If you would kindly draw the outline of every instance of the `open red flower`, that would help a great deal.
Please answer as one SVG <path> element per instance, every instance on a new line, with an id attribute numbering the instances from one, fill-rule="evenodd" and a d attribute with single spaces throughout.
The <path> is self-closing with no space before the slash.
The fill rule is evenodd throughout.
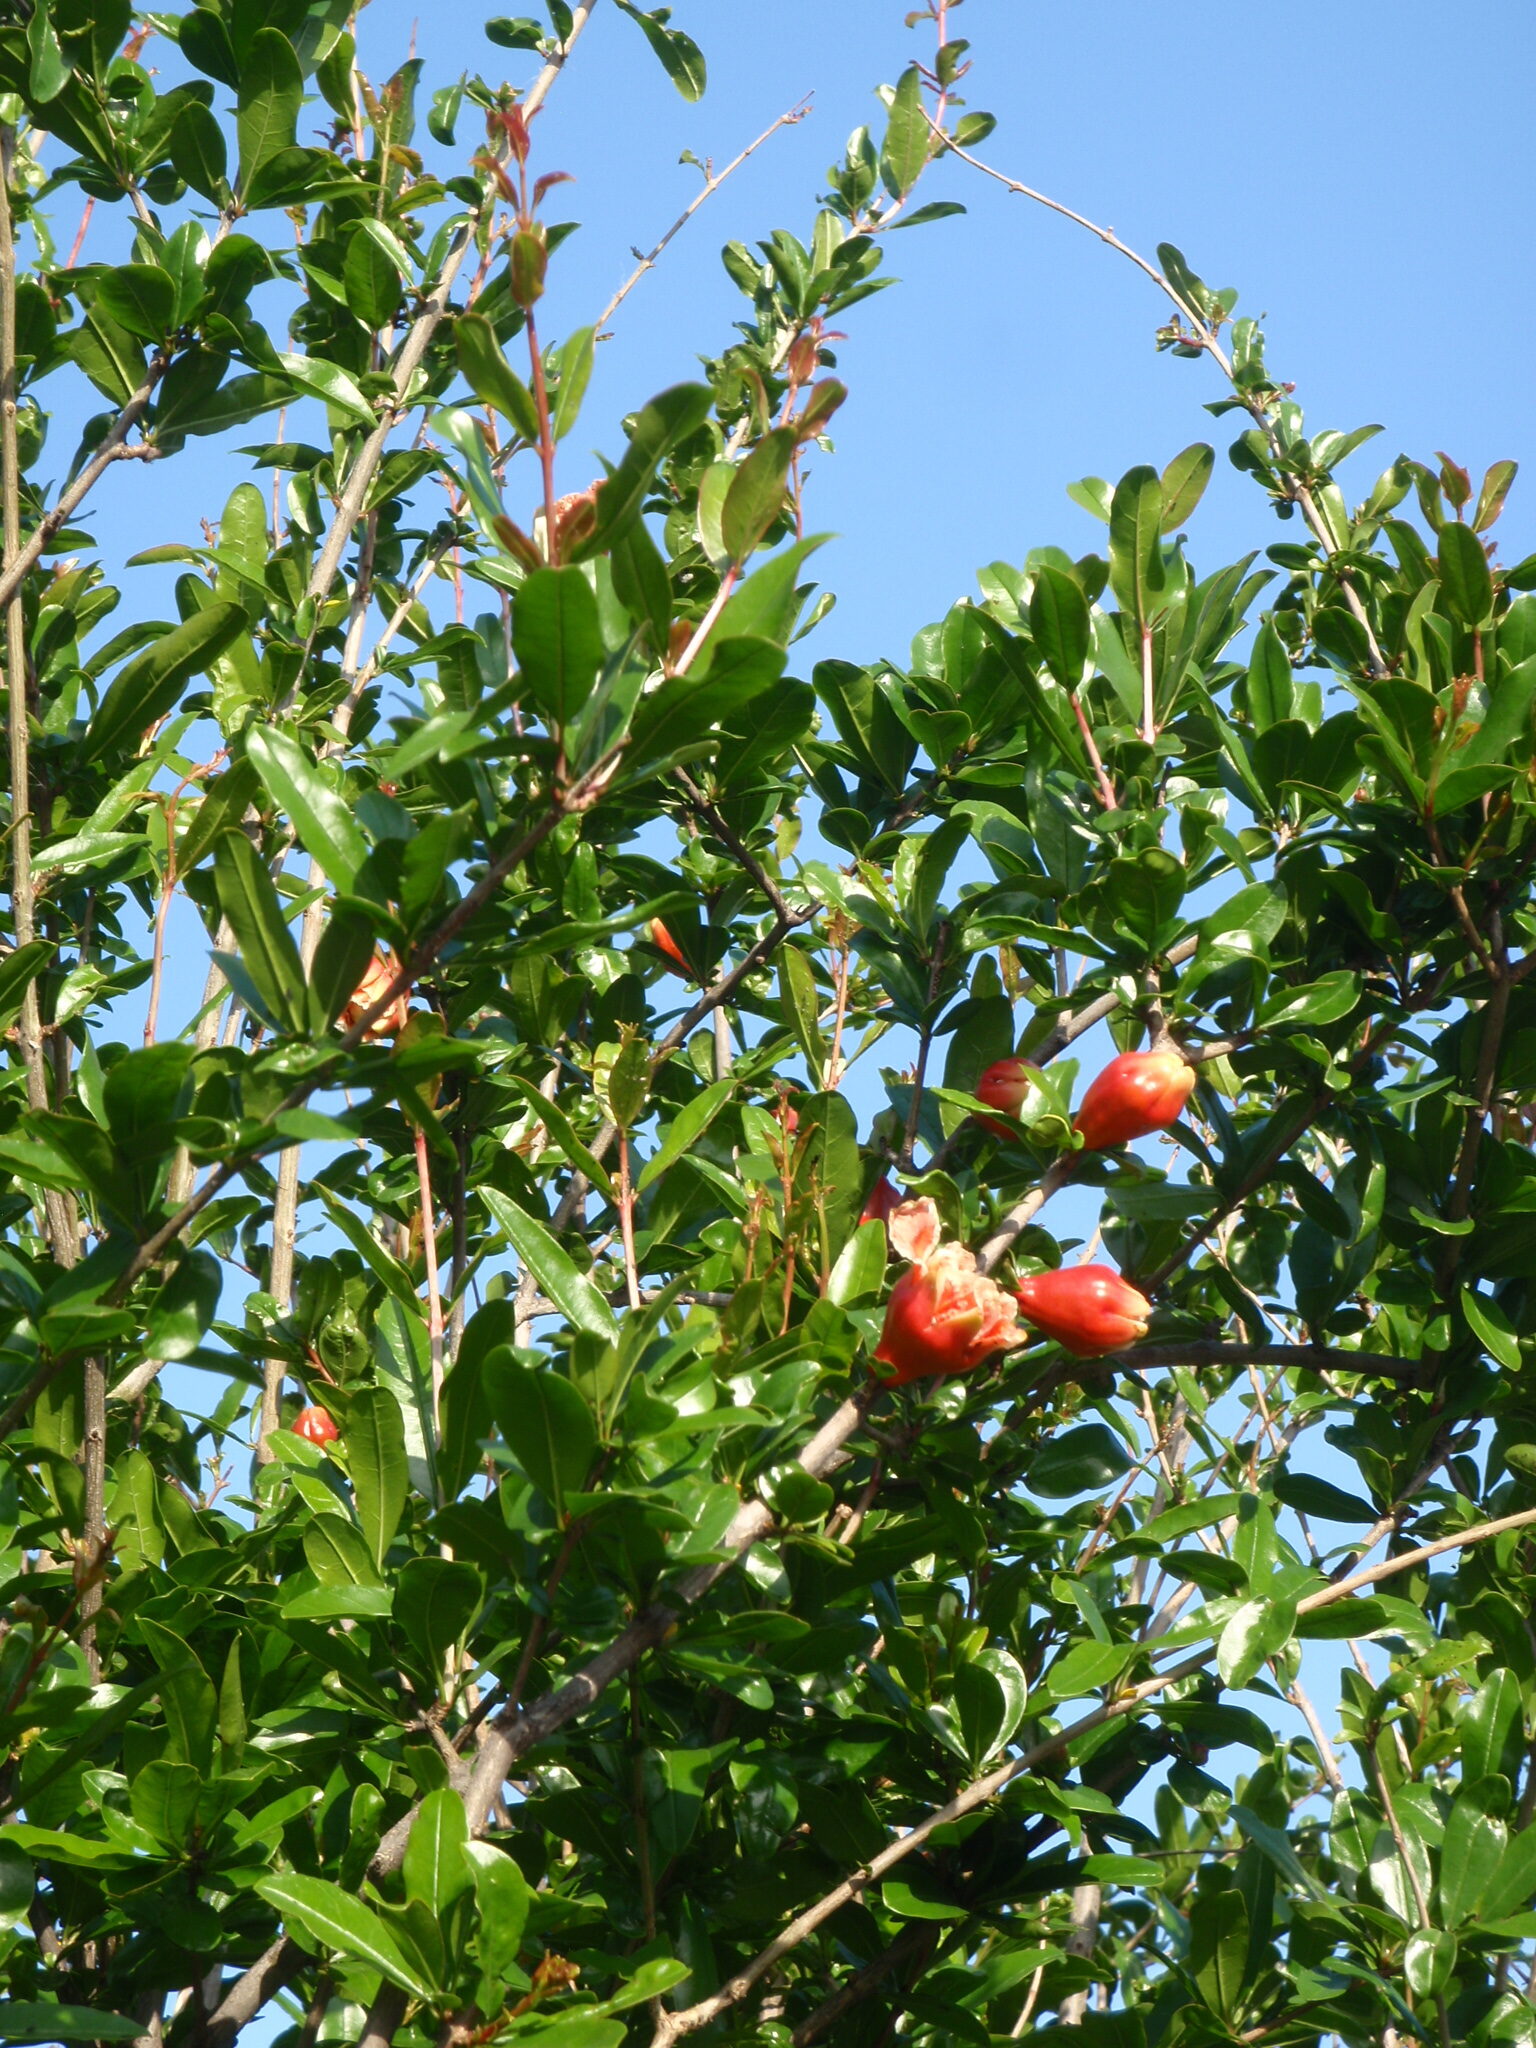
<path id="1" fill-rule="evenodd" d="M 376 951 L 338 1021 L 344 1030 L 351 1031 L 385 993 L 395 977 L 396 968 L 384 953 Z M 364 1034 L 365 1039 L 372 1041 L 394 1036 L 405 1027 L 409 1016 L 409 993 L 402 988 Z"/>
<path id="2" fill-rule="evenodd" d="M 1031 1325 L 1078 1356 L 1092 1357 L 1124 1348 L 1145 1336 L 1151 1312 L 1151 1302 L 1110 1266 L 1082 1265 L 1029 1275 L 1019 1282 L 1016 1297 L 1020 1312 Z"/>
<path id="3" fill-rule="evenodd" d="M 1023 1059 L 1010 1058 L 995 1062 L 983 1073 L 974 1090 L 975 1097 L 990 1107 L 1016 1116 L 1040 1073 L 1038 1067 Z M 987 1117 L 978 1117 L 974 1120 L 988 1132 L 1005 1140 L 1016 1135 L 1010 1128 Z"/>
<path id="4" fill-rule="evenodd" d="M 867 1198 L 860 1217 L 861 1224 L 876 1221 L 888 1226 L 891 1217 L 904 1200 L 900 1192 L 888 1177 L 881 1177 Z"/>
<path id="5" fill-rule="evenodd" d="M 1175 1051 L 1121 1053 L 1091 1082 L 1073 1123 L 1088 1150 L 1112 1149 L 1171 1125 L 1180 1115 L 1196 1083 L 1196 1070 Z"/>
<path id="6" fill-rule="evenodd" d="M 918 1378 L 966 1373 L 1021 1339 L 1014 1302 L 1000 1286 L 978 1270 L 974 1255 L 958 1242 L 943 1242 L 937 1209 L 930 1199 L 922 1198 L 898 1205 L 887 1225 L 893 1249 L 914 1261 L 892 1289 L 876 1359 L 893 1370 L 886 1377 L 891 1384 L 902 1384 Z"/>

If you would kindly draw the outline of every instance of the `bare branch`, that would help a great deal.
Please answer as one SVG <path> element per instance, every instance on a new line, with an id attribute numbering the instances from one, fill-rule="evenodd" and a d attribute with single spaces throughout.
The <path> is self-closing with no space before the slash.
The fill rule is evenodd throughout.
<path id="1" fill-rule="evenodd" d="M 303 1965 L 307 1956 L 294 1940 L 284 1935 L 269 1947 L 230 1987 L 216 2009 L 209 2015 L 201 2030 L 202 2048 L 229 2048 L 240 2032 Z"/>
<path id="2" fill-rule="evenodd" d="M 596 327 L 600 333 L 626 297 L 654 266 L 668 245 L 693 216 L 734 172 L 781 127 L 798 124 L 808 112 L 813 95 L 808 93 L 796 106 L 782 114 L 718 173 L 707 172 L 705 184 L 648 254 L 640 258 L 637 268 L 614 294 L 598 317 Z"/>

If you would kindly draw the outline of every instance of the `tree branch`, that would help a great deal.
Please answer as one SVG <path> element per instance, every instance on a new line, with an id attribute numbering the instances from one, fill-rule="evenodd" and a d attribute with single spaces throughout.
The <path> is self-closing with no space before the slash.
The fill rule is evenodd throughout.
<path id="1" fill-rule="evenodd" d="M 637 268 L 615 293 L 598 317 L 596 327 L 599 335 L 625 298 L 654 266 L 668 245 L 692 217 L 733 173 L 781 127 L 798 124 L 808 112 L 813 94 L 807 94 L 795 107 L 783 113 L 717 174 L 707 171 L 705 185 L 648 254 L 640 258 Z"/>
<path id="2" fill-rule="evenodd" d="M 841 1909 L 928 1841 L 934 1832 L 986 1804 L 1015 1779 L 1070 1748 L 1078 1739 L 1111 1722 L 1130 1716 L 1147 1700 L 1203 1669 L 1217 1653 L 1214 1641 L 1153 1677 L 1125 1690 L 1087 1715 L 974 1782 L 943 1807 L 932 1812 L 786 1926 L 762 1952 L 711 1996 L 684 2010 L 663 2015 L 653 2034 L 651 2048 L 669 2048 L 673 2041 L 704 2026 L 741 2001 L 761 1977 Z M 1536 1508 L 1473 1527 L 1399 1556 L 1305 1597 L 1298 1604 L 1298 1617 L 1335 1604 L 1353 1592 L 1410 1569 L 1432 1557 L 1469 1547 L 1515 1529 L 1536 1525 Z"/>
<path id="3" fill-rule="evenodd" d="M 229 2048 L 238 2035 L 279 1990 L 291 1980 L 307 1959 L 306 1954 L 293 1939 L 283 1934 L 232 1984 L 215 2010 L 206 2018 L 199 2036 L 204 2048 Z"/>
<path id="4" fill-rule="evenodd" d="M 753 1546 L 775 1528 L 776 1515 L 763 1501 L 745 1500 L 717 1546 L 727 1556 L 686 1573 L 664 1600 L 652 1604 L 614 1640 L 557 1689 L 524 1709 L 511 1702 L 492 1718 L 472 1765 L 453 1774 L 464 1798 L 471 1829 L 480 1833 L 514 1762 L 594 1703 L 608 1684 L 633 1667 L 646 1652 L 664 1641 L 685 1610 L 706 1592 Z M 872 1379 L 841 1404 L 799 1455 L 799 1467 L 812 1478 L 825 1478 L 844 1462 L 846 1445 L 883 1389 Z M 383 1837 L 369 1872 L 376 1878 L 399 1868 L 414 1819 L 414 1808 Z"/>

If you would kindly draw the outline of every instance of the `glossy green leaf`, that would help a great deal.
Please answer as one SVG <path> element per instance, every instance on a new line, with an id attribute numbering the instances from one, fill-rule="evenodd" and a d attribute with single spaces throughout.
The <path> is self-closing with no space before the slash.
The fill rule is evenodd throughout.
<path id="1" fill-rule="evenodd" d="M 395 1939 L 383 1921 L 368 1905 L 332 1882 L 317 1877 L 296 1874 L 258 1879 L 255 1890 L 321 1947 L 367 1966 L 415 1997 L 430 1999 L 431 1989 L 408 1964 Z"/>
<path id="2" fill-rule="evenodd" d="M 118 672 L 91 720 L 80 745 L 82 761 L 96 761 L 136 740 L 170 712 L 190 678 L 204 673 L 245 627 L 245 614 L 238 605 L 215 601 L 177 626 L 168 629 Z"/>
<path id="3" fill-rule="evenodd" d="M 365 1388 L 354 1395 L 348 1409 L 346 1434 L 347 1466 L 354 1487 L 359 1523 L 376 1567 L 382 1569 L 403 1512 L 409 1489 L 407 1448 L 399 1401 L 387 1388 Z"/>
<path id="4" fill-rule="evenodd" d="M 280 151 L 294 146 L 303 92 L 303 76 L 290 40 L 274 27 L 258 29 L 239 67 L 237 129 L 240 189 L 248 190 L 256 173 Z"/>
<path id="5" fill-rule="evenodd" d="M 495 1223 L 510 1241 L 519 1258 L 536 1279 L 540 1288 L 574 1327 L 610 1341 L 618 1334 L 611 1310 L 586 1273 L 582 1272 L 544 1224 L 491 1187 L 481 1191 Z"/>
<path id="6" fill-rule="evenodd" d="M 518 589 L 513 606 L 512 640 L 521 686 L 527 697 L 558 729 L 578 714 L 591 692 L 603 659 L 603 644 L 596 599 L 584 573 L 577 567 L 533 570 Z"/>

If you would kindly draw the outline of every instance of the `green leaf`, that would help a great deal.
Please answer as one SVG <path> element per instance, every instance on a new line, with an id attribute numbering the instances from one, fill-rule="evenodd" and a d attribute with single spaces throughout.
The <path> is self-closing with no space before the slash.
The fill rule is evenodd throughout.
<path id="1" fill-rule="evenodd" d="M 340 890 L 352 893 L 358 870 L 368 856 L 368 845 L 350 809 L 291 730 L 257 722 L 247 730 L 246 747 L 266 790 L 279 809 L 291 819 L 301 844 Z"/>
<path id="2" fill-rule="evenodd" d="M 35 940 L 8 953 L 0 962 L 0 1020 L 7 1020 L 20 1008 L 26 990 L 53 956 L 56 948 L 47 940 Z"/>
<path id="3" fill-rule="evenodd" d="M 1481 1898 L 1480 1918 L 1485 1921 L 1497 1920 L 1511 1913 L 1527 1911 L 1536 1895 L 1536 1828 L 1527 1827 L 1510 1840 Z"/>
<path id="4" fill-rule="evenodd" d="M 1120 1438 L 1099 1422 L 1075 1427 L 1047 1441 L 1033 1454 L 1025 1470 L 1025 1483 L 1031 1491 L 1047 1498 L 1067 1498 L 1086 1491 L 1107 1489 L 1129 1470 L 1130 1461 Z"/>
<path id="5" fill-rule="evenodd" d="M 624 455 L 614 473 L 603 483 L 597 497 L 597 517 L 594 531 L 573 554 L 573 559 L 585 559 L 603 552 L 613 537 L 625 531 L 638 515 L 659 463 L 677 444 L 701 427 L 713 407 L 713 396 L 708 386 L 689 383 L 668 388 L 641 409 Z"/>
<path id="6" fill-rule="evenodd" d="M 1163 591 L 1165 580 L 1161 543 L 1163 511 L 1163 486 L 1156 471 L 1145 465 L 1129 470 L 1116 487 L 1110 509 L 1110 583 L 1121 606 L 1141 628 L 1150 624 L 1157 608 L 1153 600 Z"/>
<path id="7" fill-rule="evenodd" d="M 532 1892 L 519 1866 L 510 1855 L 486 1842 L 465 1842 L 460 1854 L 472 1876 L 478 1918 L 477 1951 L 482 1975 L 496 1982 L 505 1981 L 516 1962 L 532 1902 Z"/>
<path id="8" fill-rule="evenodd" d="M 374 954 L 374 928 L 364 916 L 348 911 L 335 911 L 324 925 L 311 965 L 308 988 L 308 1029 L 318 1036 L 329 1030 L 358 987 Z"/>
<path id="9" fill-rule="evenodd" d="M 1501 1863 L 1507 1844 L 1507 1830 L 1501 1822 L 1481 1812 L 1472 1798 L 1462 1795 L 1453 1800 L 1447 1824 L 1440 1865 L 1438 1923 L 1447 1928 L 1455 1928 L 1478 1914 L 1486 1888 Z"/>
<path id="10" fill-rule="evenodd" d="M 160 1698 L 164 1709 L 168 1739 L 166 1753 L 167 1759 L 189 1765 L 206 1774 L 212 1766 L 218 1714 L 216 1693 L 195 1653 L 178 1634 L 147 1616 L 139 1616 L 136 1627 L 160 1670 Z"/>
<path id="11" fill-rule="evenodd" d="M 1163 536 L 1172 533 L 1192 515 L 1204 494 L 1214 467 L 1214 449 L 1208 444 L 1192 444 L 1172 460 L 1164 471 L 1160 480 L 1162 499 L 1160 531 Z"/>
<path id="12" fill-rule="evenodd" d="M 1478 1296 L 1471 1287 L 1464 1285 L 1461 1290 L 1461 1303 L 1467 1322 L 1490 1356 L 1511 1373 L 1519 1371 L 1523 1361 L 1517 1337 L 1502 1306 L 1491 1298 Z"/>
<path id="13" fill-rule="evenodd" d="M 653 13 L 644 11 L 630 0 L 615 0 L 622 12 L 636 22 L 662 64 L 668 76 L 686 101 L 695 102 L 701 98 L 706 86 L 706 69 L 704 57 L 696 44 L 684 33 L 666 26 L 670 8 L 660 8 Z"/>
<path id="14" fill-rule="evenodd" d="M 345 418 L 350 424 L 370 430 L 378 424 L 378 415 L 350 375 L 335 365 L 316 356 L 280 353 L 277 359 L 284 373 L 295 386 L 321 399 Z"/>
<path id="15" fill-rule="evenodd" d="M 302 1533 L 305 1561 L 323 1587 L 378 1587 L 382 1582 L 359 1530 L 343 1515 L 326 1512 L 315 1515 Z"/>
<path id="16" fill-rule="evenodd" d="M 787 944 L 780 949 L 778 968 L 780 1009 L 785 1021 L 801 1047 L 813 1086 L 819 1084 L 826 1065 L 826 1049 L 819 1023 L 821 1000 L 810 958 L 801 948 Z"/>
<path id="17" fill-rule="evenodd" d="M 585 574 L 577 567 L 533 570 L 520 585 L 513 599 L 512 640 L 522 688 L 556 729 L 562 728 L 578 713 L 590 694 L 605 654 L 596 599 Z"/>
<path id="18" fill-rule="evenodd" d="M 1037 651 L 1057 681 L 1066 689 L 1073 692 L 1081 685 L 1093 638 L 1089 605 L 1076 579 L 1050 563 L 1038 568 L 1029 603 L 1030 632 Z"/>
<path id="19" fill-rule="evenodd" d="M 223 204 L 228 195 L 226 143 L 219 122 L 208 108 L 194 102 L 182 106 L 168 137 L 168 153 L 175 172 L 195 191 L 215 204 Z"/>
<path id="20" fill-rule="evenodd" d="M 136 1773 L 130 1785 L 130 1807 L 134 1820 L 168 1850 L 180 1852 L 190 1847 L 205 1775 L 188 1763 L 155 1758 Z"/>
<path id="21" fill-rule="evenodd" d="M 138 739 L 174 708 L 187 681 L 206 670 L 246 627 L 246 616 L 240 605 L 215 601 L 176 627 L 167 629 L 117 674 L 91 719 L 79 749 L 82 764 L 97 761 Z"/>
<path id="22" fill-rule="evenodd" d="M 1217 1666 L 1223 1681 L 1230 1687 L 1238 1690 L 1250 1683 L 1267 1661 L 1289 1642 L 1295 1630 L 1295 1602 L 1260 1598 L 1245 1601 L 1224 1625 L 1217 1643 Z"/>
<path id="23" fill-rule="evenodd" d="M 141 2021 L 88 2006 L 0 1999 L 0 2039 L 9 2044 L 50 2044 L 58 2042 L 139 2041 L 145 2032 Z"/>
<path id="24" fill-rule="evenodd" d="M 1292 1471 L 1288 1465 L 1283 1465 L 1275 1472 L 1272 1482 L 1273 1492 L 1277 1499 L 1305 1514 L 1338 1521 L 1372 1523 L 1378 1519 L 1378 1511 L 1368 1500 L 1350 1493 L 1319 1477 Z"/>
<path id="25" fill-rule="evenodd" d="M 772 428 L 738 466 L 725 496 L 721 517 L 722 542 L 729 561 L 743 565 L 779 515 L 784 503 L 787 473 L 799 442 L 793 430 L 788 428 Z"/>
<path id="26" fill-rule="evenodd" d="M 157 264 L 139 263 L 106 271 L 97 282 L 97 300 L 128 332 L 148 341 L 158 342 L 169 333 L 174 323 L 177 299 L 176 284 L 168 272 Z"/>
<path id="27" fill-rule="evenodd" d="M 238 184 L 244 193 L 260 168 L 282 150 L 293 147 L 303 96 L 303 74 L 289 37 L 272 27 L 258 29 L 239 68 L 236 128 L 239 161 Z"/>
<path id="28" fill-rule="evenodd" d="M 775 554 L 740 585 L 725 605 L 710 643 L 713 659 L 718 660 L 732 640 L 764 639 L 782 648 L 787 646 L 801 604 L 796 584 L 802 565 L 811 553 L 823 546 L 829 536 L 817 535 L 801 540 Z"/>
<path id="29" fill-rule="evenodd" d="M 510 1074 L 506 1078 L 522 1095 L 530 1108 L 543 1124 L 562 1155 L 611 1201 L 614 1197 L 613 1183 L 607 1169 L 580 1139 L 565 1112 L 521 1076 Z"/>
<path id="30" fill-rule="evenodd" d="M 1247 671 L 1247 696 L 1249 713 L 1256 731 L 1261 732 L 1294 716 L 1295 696 L 1292 667 L 1286 650 L 1271 622 L 1266 618 L 1255 637 Z"/>
<path id="31" fill-rule="evenodd" d="M 596 1456 L 598 1437 L 593 1415 L 575 1386 L 555 1370 L 521 1366 L 509 1349 L 492 1352 L 485 1368 L 492 1412 L 501 1434 L 530 1478 L 563 1518 L 565 1494 L 582 1492 Z"/>
<path id="32" fill-rule="evenodd" d="M 366 1965 L 415 1997 L 430 2001 L 433 1990 L 408 1964 L 391 1931 L 373 1910 L 338 1885 L 316 1877 L 289 1875 L 258 1879 L 254 1889 L 290 1923 L 321 1946 Z"/>
<path id="33" fill-rule="evenodd" d="M 1241 1892 L 1234 1887 L 1225 1891 L 1194 1894 L 1190 1908 L 1190 1942 L 1187 1966 L 1208 2008 L 1224 2020 L 1231 2020 L 1240 2012 L 1247 1985 L 1247 1961 L 1250 1932 L 1247 1906 Z"/>
<path id="34" fill-rule="evenodd" d="M 563 439 L 576 424 L 592 371 L 595 353 L 595 327 L 586 327 L 574 331 L 562 346 L 558 358 L 558 383 L 555 395 L 552 424 L 556 441 Z"/>
<path id="35" fill-rule="evenodd" d="M 1059 1700 L 1085 1697 L 1117 1681 L 1135 1653 L 1134 1646 L 1121 1643 L 1103 1643 L 1086 1639 L 1074 1644 L 1049 1667 L 1045 1681 L 1052 1696 Z"/>
<path id="36" fill-rule="evenodd" d="M 33 1902 L 36 1888 L 36 1871 L 32 1860 L 17 1841 L 0 1836 L 0 1923 L 11 1923 L 22 1917 Z"/>
<path id="37" fill-rule="evenodd" d="M 873 1219 L 860 1225 L 843 1246 L 828 1278 L 826 1293 L 829 1300 L 840 1307 L 877 1295 L 883 1288 L 888 1260 L 886 1228 L 880 1221 Z"/>
<path id="38" fill-rule="evenodd" d="M 641 1192 L 661 1178 L 677 1160 L 691 1151 L 700 1136 L 731 1098 L 734 1084 L 727 1078 L 711 1084 L 694 1096 L 680 1109 L 666 1128 L 658 1149 L 646 1163 L 636 1183 L 636 1192 Z"/>
<path id="39" fill-rule="evenodd" d="M 381 1570 L 404 1508 L 409 1488 L 407 1449 L 399 1402 L 389 1388 L 365 1388 L 354 1395 L 348 1412 L 346 1434 L 347 1463 L 354 1490 L 359 1522 L 376 1566 Z"/>
<path id="40" fill-rule="evenodd" d="M 214 869 L 220 905 L 235 935 L 240 961 L 273 1020 L 283 1029 L 296 1032 L 303 1029 L 306 1007 L 304 973 L 298 949 L 288 928 L 273 880 L 261 857 L 243 833 L 233 832 L 220 836 L 214 847 Z"/>
<path id="41" fill-rule="evenodd" d="M 916 64 L 905 69 L 895 88 L 888 114 L 886 132 L 880 155 L 880 175 L 887 190 L 896 201 L 903 200 L 918 181 L 935 143 L 924 107 L 921 75 Z"/>
<path id="42" fill-rule="evenodd" d="M 499 411 L 523 440 L 536 445 L 540 434 L 537 406 L 530 390 L 515 373 L 498 344 L 490 321 L 480 314 L 464 313 L 454 323 L 454 339 L 459 368 L 478 398 Z"/>
<path id="43" fill-rule="evenodd" d="M 421 1672 L 441 1676 L 446 1653 L 461 1639 L 482 1602 L 483 1588 L 480 1573 L 466 1562 L 421 1555 L 408 1560 L 400 1570 L 395 1591 L 394 1618 L 421 1658 Z"/>
<path id="44" fill-rule="evenodd" d="M 428 1793 L 418 1809 L 404 1853 L 403 1875 L 407 1899 L 419 1899 L 435 1917 L 442 1915 L 458 1897 L 472 1888 L 474 1880 L 465 1852 L 470 1840 L 468 1821 L 462 1796 L 446 1785 Z"/>
<path id="45" fill-rule="evenodd" d="M 1452 613 L 1465 627 L 1479 628 L 1491 623 L 1493 604 L 1493 588 L 1490 568 L 1483 544 L 1471 527 L 1452 521 L 1441 528 L 1437 540 L 1439 573 L 1442 592 Z"/>
<path id="46" fill-rule="evenodd" d="M 582 1272 L 544 1224 L 493 1188 L 485 1187 L 479 1191 L 499 1229 L 507 1236 L 523 1265 L 531 1272 L 545 1295 L 555 1304 L 573 1327 L 608 1341 L 614 1341 L 619 1331 L 610 1307 L 586 1273 Z"/>

